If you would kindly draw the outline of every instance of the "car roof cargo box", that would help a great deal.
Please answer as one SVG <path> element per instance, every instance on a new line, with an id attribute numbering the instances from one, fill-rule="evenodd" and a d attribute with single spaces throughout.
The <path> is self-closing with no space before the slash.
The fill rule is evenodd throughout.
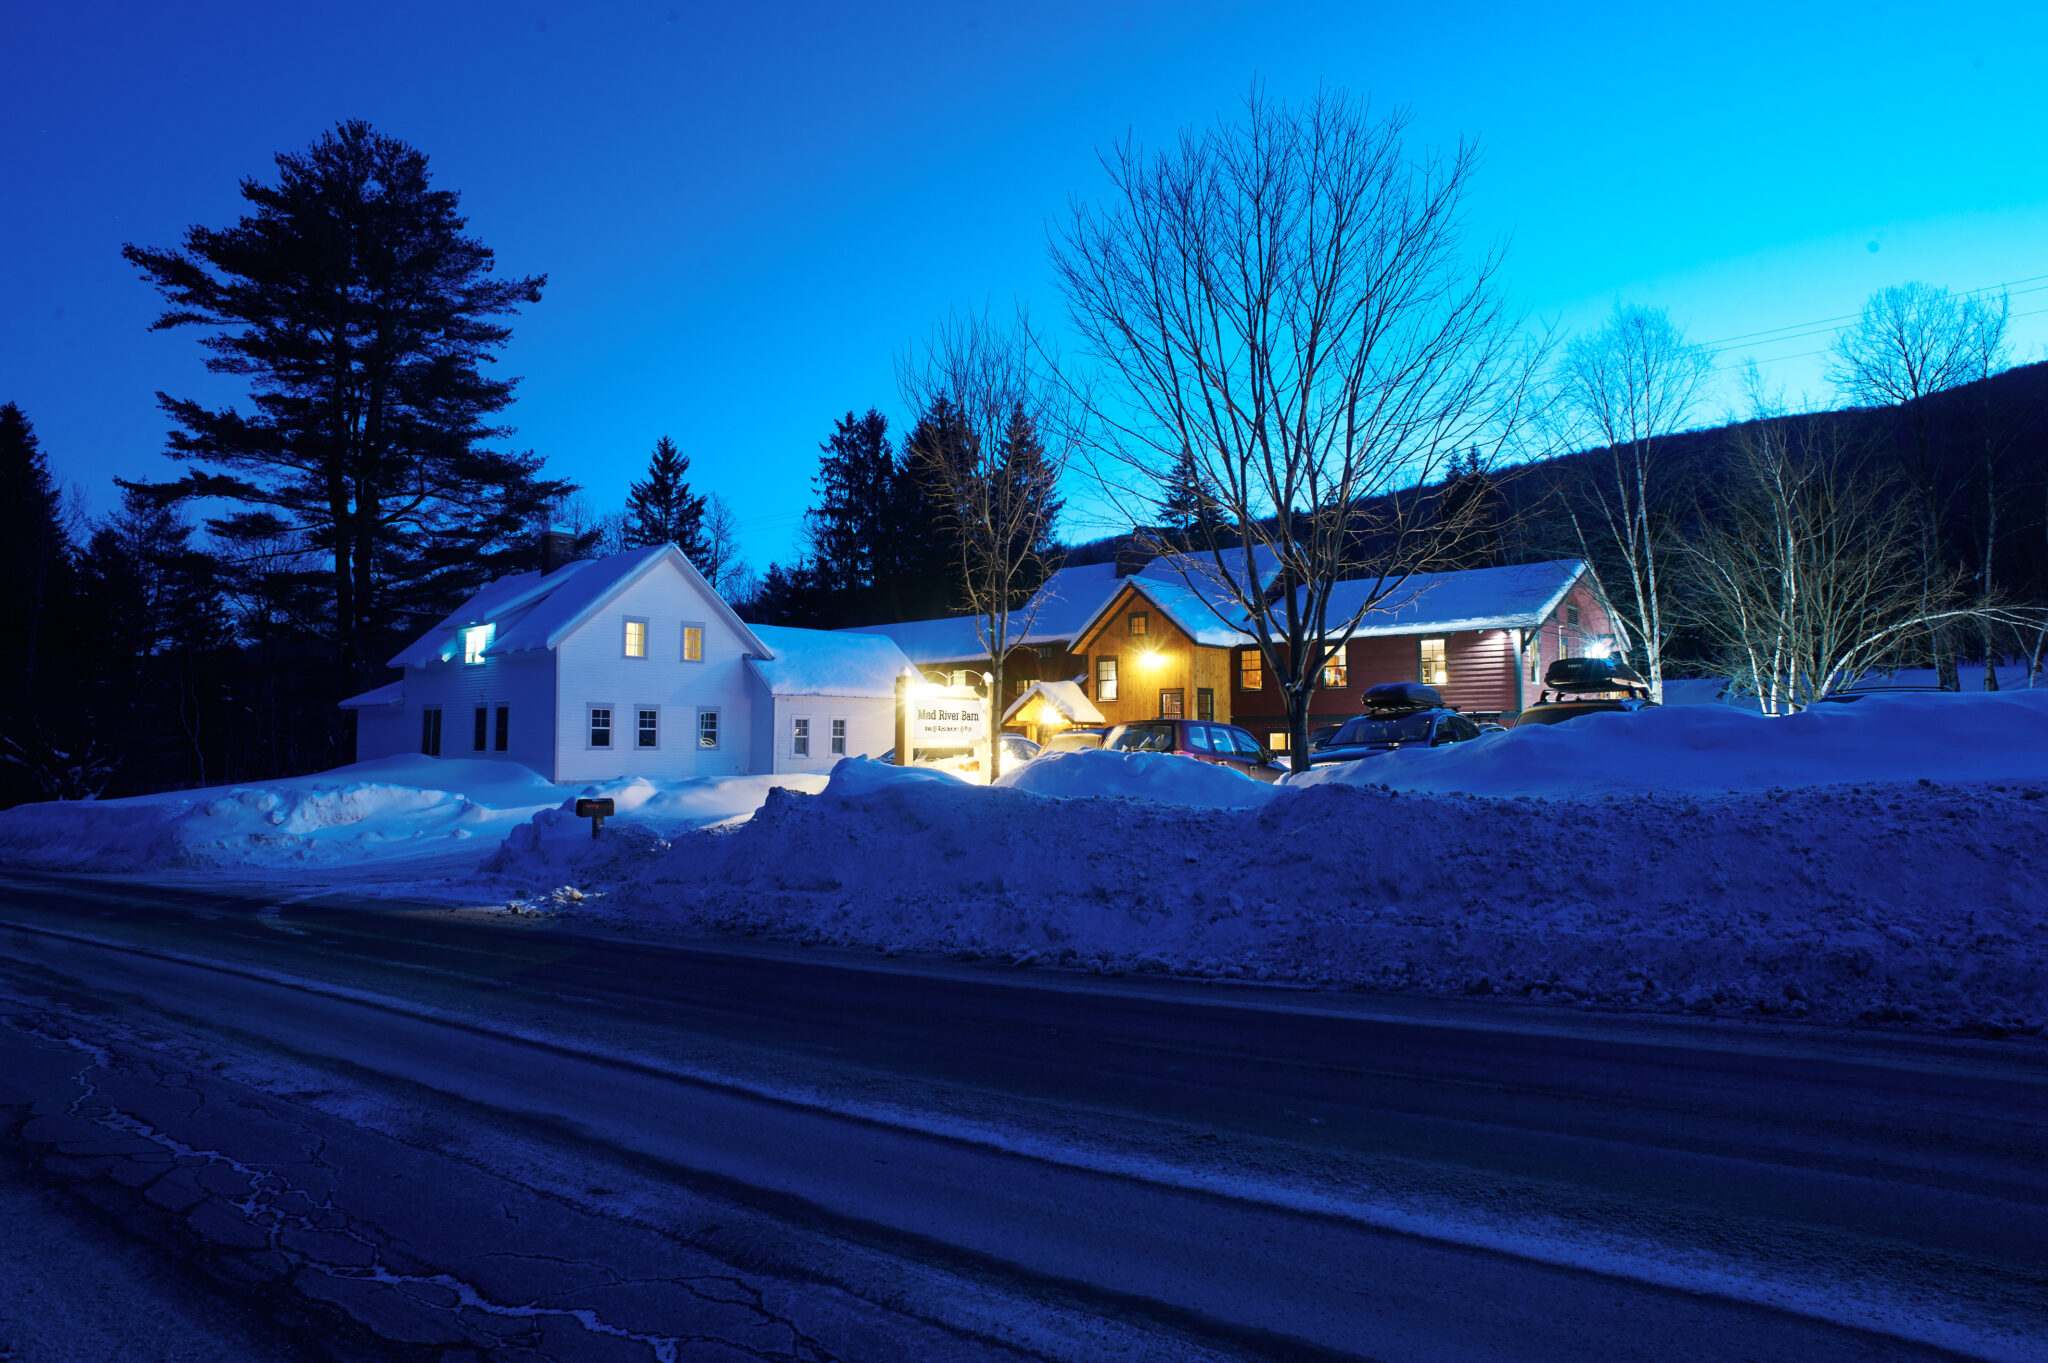
<path id="1" fill-rule="evenodd" d="M 1562 658 L 1550 664 L 1545 673 L 1545 687 L 1562 692 L 1621 690 L 1648 690 L 1647 683 L 1624 662 L 1613 658 L 1586 658 Z"/>
<path id="2" fill-rule="evenodd" d="M 1440 692 L 1435 688 L 1419 682 L 1403 681 L 1377 684 L 1367 689 L 1363 698 L 1364 707 L 1371 710 L 1414 710 L 1441 707 L 1443 703 Z"/>

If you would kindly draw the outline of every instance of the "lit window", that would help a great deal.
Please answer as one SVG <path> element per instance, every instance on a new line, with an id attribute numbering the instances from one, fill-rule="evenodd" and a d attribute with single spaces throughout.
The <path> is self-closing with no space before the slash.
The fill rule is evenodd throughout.
<path id="1" fill-rule="evenodd" d="M 623 655 L 628 658 L 639 658 L 644 659 L 647 655 L 647 621 L 628 619 L 624 623 Z"/>
<path id="2" fill-rule="evenodd" d="M 1134 636 L 1147 636 L 1149 627 L 1149 612 L 1132 612 L 1129 617 L 1129 633 Z"/>
<path id="3" fill-rule="evenodd" d="M 808 756 L 810 751 L 810 720 L 805 717 L 792 718 L 792 755 L 802 757 Z"/>
<path id="4" fill-rule="evenodd" d="M 698 712 L 698 741 L 700 749 L 717 749 L 719 745 L 719 712 L 714 709 L 705 709 Z"/>
<path id="5" fill-rule="evenodd" d="M 1030 683 L 1028 679 L 1019 678 L 1014 681 L 1014 694 L 1020 697 L 1025 694 L 1029 687 Z"/>
<path id="6" fill-rule="evenodd" d="M 843 719 L 832 719 L 831 724 L 830 752 L 834 755 L 844 755 L 847 750 L 847 721 Z"/>
<path id="7" fill-rule="evenodd" d="M 1340 645 L 1325 662 L 1322 669 L 1322 686 L 1327 689 L 1344 689 L 1348 684 L 1348 667 L 1344 646 Z"/>
<path id="8" fill-rule="evenodd" d="M 1159 715 L 1163 718 L 1184 718 L 1184 689 L 1162 689 L 1159 694 Z"/>
<path id="9" fill-rule="evenodd" d="M 588 712 L 589 719 L 588 730 L 590 748 L 611 748 L 612 712 L 609 707 L 591 707 Z"/>
<path id="10" fill-rule="evenodd" d="M 1213 721 L 1215 717 L 1214 692 L 1212 688 L 1198 688 L 1197 693 L 1197 713 L 1196 718 L 1203 721 Z"/>
<path id="11" fill-rule="evenodd" d="M 463 663 L 468 664 L 480 664 L 485 661 L 484 654 L 494 636 L 494 625 L 486 624 L 466 628 L 462 632 Z"/>
<path id="12" fill-rule="evenodd" d="M 1117 701 L 1117 659 L 1113 657 L 1098 657 L 1096 667 L 1096 697 L 1097 701 L 1112 702 Z"/>
<path id="13" fill-rule="evenodd" d="M 637 710 L 636 740 L 638 748 L 651 749 L 659 748 L 659 713 L 657 708 L 641 708 Z"/>
<path id="14" fill-rule="evenodd" d="M 1446 650 L 1447 639 L 1441 638 L 1424 638 L 1419 641 L 1419 680 L 1424 684 L 1437 687 L 1445 686 L 1448 681 Z"/>
<path id="15" fill-rule="evenodd" d="M 1238 687 L 1240 691 L 1255 692 L 1263 689 L 1263 680 L 1264 674 L 1262 654 L 1256 650 L 1245 650 L 1239 654 L 1239 670 Z"/>
<path id="16" fill-rule="evenodd" d="M 1283 753 L 1289 750 L 1289 736 L 1287 731 L 1269 731 L 1267 744 L 1267 748 L 1274 753 Z"/>
<path id="17" fill-rule="evenodd" d="M 703 626 L 685 623 L 682 628 L 682 662 L 703 662 Z"/>

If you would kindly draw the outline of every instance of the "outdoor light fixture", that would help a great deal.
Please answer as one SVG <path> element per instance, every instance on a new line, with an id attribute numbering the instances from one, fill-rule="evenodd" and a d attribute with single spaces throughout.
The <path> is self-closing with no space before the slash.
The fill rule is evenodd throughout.
<path id="1" fill-rule="evenodd" d="M 1165 658 L 1161 653 L 1149 650 L 1140 655 L 1140 661 L 1148 668 L 1156 668 L 1164 664 Z"/>

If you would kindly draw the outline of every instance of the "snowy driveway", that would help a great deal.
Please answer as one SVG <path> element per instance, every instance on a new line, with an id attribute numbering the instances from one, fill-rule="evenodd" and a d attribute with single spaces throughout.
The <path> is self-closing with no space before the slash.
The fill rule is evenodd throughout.
<path id="1" fill-rule="evenodd" d="M 977 1357 L 1000 1345 L 1058 1358 L 1243 1356 L 1793 1358 L 2023 1357 L 2048 1326 L 2048 1094 L 2039 1042 L 1824 1036 L 1734 1024 L 1567 1019 L 1506 1005 L 1364 1004 L 1288 991 L 1047 978 L 994 968 L 940 971 L 796 951 L 669 948 L 427 914 L 260 904 L 59 883 L 0 891 L 5 931 L 8 1036 L 15 1047 L 66 1044 L 114 1076 L 75 1115 L 134 1141 L 136 1120 L 287 1184 L 308 1166 L 303 1133 L 321 1131 L 323 1195 L 402 1283 L 383 1283 L 341 1262 L 288 1260 L 270 1288 L 345 1313 L 358 1329 L 478 1330 L 471 1344 L 489 1357 L 656 1357 L 715 1307 L 657 1284 L 739 1275 L 774 1308 L 747 1318 L 836 1358 Z M 11 1107 L 9 1146 L 86 1193 L 111 1175 L 83 1170 Z M 555 1312 L 540 1353 L 513 1353 L 482 1327 L 541 1302 Z M 438 1196 L 394 1199 L 387 1174 L 432 1181 L 441 1162 L 459 1176 Z M 590 1270 L 589 1244 L 608 1234 L 627 1259 Z M 178 1088 L 241 1101 L 165 1102 Z"/>

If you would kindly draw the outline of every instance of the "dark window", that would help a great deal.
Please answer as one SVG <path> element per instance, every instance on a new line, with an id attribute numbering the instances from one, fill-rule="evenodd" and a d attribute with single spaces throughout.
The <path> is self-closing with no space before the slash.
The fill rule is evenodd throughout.
<path id="1" fill-rule="evenodd" d="M 1212 721 L 1215 717 L 1214 692 L 1212 688 L 1197 688 L 1197 711 L 1196 718 L 1205 721 Z"/>
<path id="2" fill-rule="evenodd" d="M 659 748 L 659 709 L 649 708 L 637 709 L 637 744 L 639 748 L 654 749 Z"/>
<path id="3" fill-rule="evenodd" d="M 1149 617 L 1148 612 L 1132 612 L 1129 617 L 1129 633 L 1134 636 L 1144 636 L 1148 635 Z"/>
<path id="4" fill-rule="evenodd" d="M 1184 689 L 1162 689 L 1159 694 L 1159 715 L 1163 718 L 1184 718 Z"/>
<path id="5" fill-rule="evenodd" d="M 1175 745 L 1175 726 L 1169 723 L 1155 722 L 1125 725 L 1110 745 L 1113 750 L 1172 752 Z"/>
<path id="6" fill-rule="evenodd" d="M 1190 725 L 1187 730 L 1188 745 L 1191 751 L 1199 753 L 1209 753 L 1211 746 L 1208 727 L 1199 725 Z"/>
<path id="7" fill-rule="evenodd" d="M 488 720 L 488 708 L 483 706 L 477 706 L 474 710 L 473 741 L 473 750 L 480 752 L 486 750 Z"/>
<path id="8" fill-rule="evenodd" d="M 1573 604 L 1565 607 L 1565 623 L 1569 626 L 1578 626 L 1581 622 L 1579 608 Z"/>
<path id="9" fill-rule="evenodd" d="M 422 742 L 421 751 L 423 755 L 438 757 L 441 751 L 442 710 L 438 707 L 424 709 L 422 713 Z"/>
<path id="10" fill-rule="evenodd" d="M 844 755 L 847 750 L 847 720 L 834 718 L 831 722 L 830 751 L 832 755 Z"/>
<path id="11" fill-rule="evenodd" d="M 1265 754 L 1257 740 L 1250 734 L 1240 729 L 1231 728 L 1228 731 L 1238 751 L 1242 755 L 1255 761 L 1263 760 Z"/>
<path id="12" fill-rule="evenodd" d="M 699 749 L 717 749 L 719 745 L 719 712 L 714 709 L 702 709 L 698 711 L 699 734 Z"/>
<path id="13" fill-rule="evenodd" d="M 495 724 L 495 751 L 506 752 L 509 747 L 509 706 L 500 705 L 496 707 Z"/>
<path id="14" fill-rule="evenodd" d="M 589 746 L 593 748 L 607 748 L 611 747 L 612 721 L 612 710 L 608 707 L 591 707 L 588 712 L 588 724 Z"/>

